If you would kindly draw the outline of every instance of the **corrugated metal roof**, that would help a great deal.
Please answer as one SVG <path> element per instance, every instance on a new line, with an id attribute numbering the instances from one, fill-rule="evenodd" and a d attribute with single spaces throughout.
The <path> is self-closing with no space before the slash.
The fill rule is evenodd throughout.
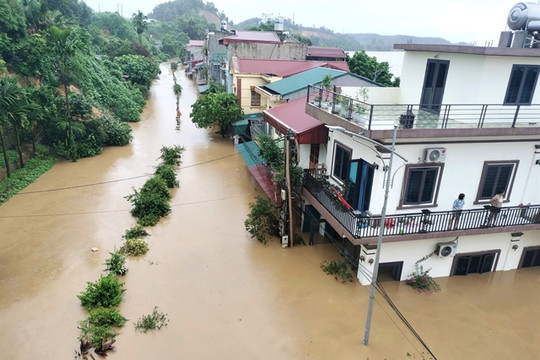
<path id="1" fill-rule="evenodd" d="M 347 72 L 343 71 L 320 67 L 312 69 L 303 72 L 278 81 L 265 85 L 264 87 L 277 94 L 284 96 L 291 93 L 297 92 L 309 86 L 307 85 L 321 83 L 325 75 L 330 75 L 333 79 L 347 74 Z"/>
<path id="2" fill-rule="evenodd" d="M 312 57 L 316 57 L 337 58 L 341 58 L 345 59 L 346 55 L 343 49 L 335 47 L 328 47 L 312 46 L 308 46 L 307 52 L 307 56 Z"/>
<path id="3" fill-rule="evenodd" d="M 319 144 L 327 142 L 328 130 L 324 123 L 305 113 L 306 103 L 306 98 L 301 98 L 268 110 L 263 111 L 263 116 L 266 121 L 281 133 L 285 135 L 288 129 L 292 130 L 299 144 Z"/>
<path id="4" fill-rule="evenodd" d="M 232 61 L 236 66 L 235 70 L 237 73 L 248 74 L 264 74 L 273 75 L 281 77 L 288 77 L 313 68 L 322 67 L 331 68 L 348 72 L 349 68 L 347 62 L 343 61 L 326 61 L 304 60 L 278 60 L 256 59 L 250 59 L 238 58 L 237 61 Z"/>
<path id="5" fill-rule="evenodd" d="M 270 43 L 274 43 L 279 44 L 281 42 L 276 32 L 251 31 L 236 31 L 236 34 L 220 39 L 219 42 L 220 44 L 227 45 L 231 42 L 247 42 Z"/>

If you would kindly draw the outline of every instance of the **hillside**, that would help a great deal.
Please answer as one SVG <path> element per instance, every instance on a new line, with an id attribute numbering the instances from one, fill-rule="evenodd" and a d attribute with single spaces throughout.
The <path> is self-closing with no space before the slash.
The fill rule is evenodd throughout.
<path id="1" fill-rule="evenodd" d="M 310 38 L 314 46 L 340 47 L 348 51 L 357 51 L 361 50 L 372 51 L 389 51 L 393 50 L 393 45 L 397 43 L 436 44 L 450 44 L 452 43 L 442 38 L 426 37 L 420 37 L 405 35 L 394 35 L 390 36 L 375 34 L 349 34 L 335 33 L 331 30 L 323 27 L 321 28 L 305 27 L 297 24 L 293 24 L 290 19 L 284 19 L 284 29 L 293 34 L 297 33 Z M 232 28 L 243 30 L 256 26 L 260 23 L 267 20 L 259 18 L 251 18 L 236 25 Z"/>

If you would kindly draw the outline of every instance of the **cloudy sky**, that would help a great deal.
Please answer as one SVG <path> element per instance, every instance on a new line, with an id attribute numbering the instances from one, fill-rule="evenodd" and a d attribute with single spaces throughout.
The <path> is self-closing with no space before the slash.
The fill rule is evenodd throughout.
<path id="1" fill-rule="evenodd" d="M 243 0 L 212 0 L 216 7 L 227 15 L 235 24 L 253 17 L 260 17 L 264 14 L 272 16 L 281 16 L 292 19 L 298 24 L 306 26 L 325 27 L 339 33 L 375 33 L 383 35 L 404 35 L 441 37 L 453 42 L 465 42 L 483 45 L 491 41 L 496 45 L 501 31 L 507 30 L 506 20 L 510 9 L 519 1 L 513 0 L 398 0 L 391 1 L 385 0 L 281 0 L 264 1 Z M 128 17 L 139 9 L 147 15 L 157 4 L 167 2 L 166 0 L 84 0 L 88 5 L 97 11 L 114 11 L 121 10 L 122 15 Z M 530 0 L 536 3 L 539 0 Z"/>

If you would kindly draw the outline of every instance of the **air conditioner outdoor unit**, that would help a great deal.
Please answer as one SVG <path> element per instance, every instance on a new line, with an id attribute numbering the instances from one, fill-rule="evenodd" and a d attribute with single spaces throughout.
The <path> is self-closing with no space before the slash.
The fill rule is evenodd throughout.
<path id="1" fill-rule="evenodd" d="M 443 162 L 445 161 L 446 153 L 446 148 L 426 148 L 424 151 L 424 161 L 429 163 L 436 162 Z"/>
<path id="2" fill-rule="evenodd" d="M 289 237 L 288 235 L 284 235 L 283 237 L 282 235 L 282 248 L 287 248 L 288 246 Z"/>
<path id="3" fill-rule="evenodd" d="M 457 243 L 453 242 L 448 242 L 446 243 L 441 243 L 437 244 L 437 248 L 436 251 L 437 255 L 441 258 L 447 257 L 455 255 L 455 254 L 457 250 Z"/>

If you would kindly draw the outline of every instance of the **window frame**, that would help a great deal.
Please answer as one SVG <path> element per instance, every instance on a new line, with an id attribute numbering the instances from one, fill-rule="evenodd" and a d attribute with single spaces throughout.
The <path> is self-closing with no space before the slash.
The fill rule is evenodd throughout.
<path id="1" fill-rule="evenodd" d="M 398 209 L 405 209 L 428 208 L 438 207 L 438 196 L 440 188 L 441 181 L 444 168 L 444 163 L 425 163 L 423 164 L 412 164 L 406 165 L 404 175 L 404 179 L 402 187 L 402 193 L 398 207 Z M 417 170 L 421 168 L 437 169 L 435 184 L 433 188 L 433 192 L 429 203 L 415 203 L 413 204 L 405 203 L 405 199 L 407 198 L 407 191 L 409 186 L 411 171 Z"/>
<path id="2" fill-rule="evenodd" d="M 530 105 L 534 97 L 534 92 L 537 86 L 540 75 L 540 65 L 514 64 L 511 71 L 505 95 L 503 105 Z M 520 101 L 521 96 L 525 86 L 525 82 L 527 78 L 527 74 L 532 70 L 537 70 L 536 78 L 530 90 L 528 101 Z M 518 86 L 517 87 L 517 91 L 515 97 L 515 101 L 509 101 L 509 98 L 514 92 L 513 80 L 515 75 L 519 70 L 523 70 L 523 75 Z"/>
<path id="3" fill-rule="evenodd" d="M 257 93 L 255 90 L 251 90 L 250 105 L 252 107 L 261 107 L 261 94 Z M 255 102 L 253 101 L 257 99 L 258 99 L 258 104 L 256 100 Z"/>
<path id="4" fill-rule="evenodd" d="M 492 166 L 500 166 L 513 165 L 512 172 L 509 179 L 508 184 L 505 190 L 505 194 L 503 202 L 509 202 L 513 186 L 519 165 L 519 160 L 508 160 L 506 161 L 485 161 L 483 167 L 480 179 L 479 180 L 477 192 L 474 204 L 487 204 L 491 198 L 494 194 L 488 198 L 482 198 L 481 195 L 485 186 L 486 179 L 489 167 Z M 495 191 L 499 186 L 495 184 L 493 191 Z"/>
<path id="5" fill-rule="evenodd" d="M 339 142 L 335 141 L 333 146 L 332 163 L 332 170 L 331 175 L 333 179 L 342 184 L 346 182 L 349 176 L 350 166 L 352 159 L 352 149 Z M 340 171 L 341 174 L 336 175 L 336 163 L 337 163 L 336 159 L 338 147 L 342 149 L 344 153 L 348 153 L 349 155 L 348 161 L 346 167 Z M 345 178 L 340 178 L 339 176 L 344 172 L 345 172 Z"/>

